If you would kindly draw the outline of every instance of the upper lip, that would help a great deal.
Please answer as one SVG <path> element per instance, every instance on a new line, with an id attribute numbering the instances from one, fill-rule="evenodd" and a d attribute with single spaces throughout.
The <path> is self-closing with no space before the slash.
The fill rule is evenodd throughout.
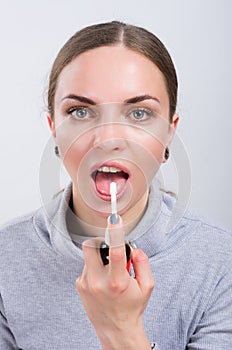
<path id="1" fill-rule="evenodd" d="M 95 166 L 92 167 L 91 171 L 91 175 L 96 172 L 99 168 L 104 167 L 114 167 L 119 169 L 124 172 L 128 174 L 128 176 L 130 176 L 130 172 L 125 166 L 118 162 L 110 161 L 108 162 L 100 163 L 95 165 Z"/>

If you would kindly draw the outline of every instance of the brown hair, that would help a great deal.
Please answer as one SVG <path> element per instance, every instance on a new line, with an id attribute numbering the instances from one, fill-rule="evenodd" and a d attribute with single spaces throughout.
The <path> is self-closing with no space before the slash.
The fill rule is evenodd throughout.
<path id="1" fill-rule="evenodd" d="M 89 26 L 75 33 L 64 45 L 59 52 L 53 64 L 49 80 L 48 95 L 48 110 L 52 118 L 54 117 L 54 99 L 58 77 L 65 66 L 82 53 L 89 50 L 103 46 L 113 46 L 118 44 L 122 44 L 125 47 L 138 52 L 150 59 L 160 70 L 162 72 L 165 79 L 166 86 L 169 97 L 169 112 L 170 120 L 171 122 L 176 109 L 178 83 L 175 68 L 171 58 L 164 44 L 153 34 L 143 28 L 116 21 L 113 21 Z"/>

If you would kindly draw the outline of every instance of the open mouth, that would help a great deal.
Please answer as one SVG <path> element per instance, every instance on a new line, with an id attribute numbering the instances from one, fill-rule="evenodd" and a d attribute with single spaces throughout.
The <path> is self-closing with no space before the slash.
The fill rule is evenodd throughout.
<path id="1" fill-rule="evenodd" d="M 102 199 L 106 200 L 110 200 L 110 184 L 111 182 L 115 182 L 117 186 L 117 196 L 118 198 L 122 196 L 125 191 L 127 186 L 127 182 L 129 177 L 129 173 L 125 171 L 125 169 L 122 170 L 121 168 L 114 166 L 107 166 L 105 165 L 100 167 L 92 173 L 92 177 L 95 183 L 95 189 L 97 193 Z"/>

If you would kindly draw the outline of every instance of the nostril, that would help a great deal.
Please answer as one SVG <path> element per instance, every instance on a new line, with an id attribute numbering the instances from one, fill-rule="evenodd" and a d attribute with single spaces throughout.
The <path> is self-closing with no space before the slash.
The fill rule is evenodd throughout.
<path id="1" fill-rule="evenodd" d="M 122 151 L 124 148 L 125 150 L 126 144 L 125 139 L 119 138 L 113 138 L 105 140 L 102 139 L 104 138 L 98 137 L 96 139 L 95 137 L 94 147 L 104 150 L 108 152 L 117 151 Z"/>

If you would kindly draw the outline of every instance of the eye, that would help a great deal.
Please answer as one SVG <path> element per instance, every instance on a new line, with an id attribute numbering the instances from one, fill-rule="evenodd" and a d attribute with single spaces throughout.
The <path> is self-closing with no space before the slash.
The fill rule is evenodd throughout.
<path id="1" fill-rule="evenodd" d="M 88 115 L 88 108 L 86 107 L 80 106 L 82 107 L 74 107 L 70 108 L 67 112 L 67 114 L 77 119 L 83 119 L 87 117 Z"/>
<path id="2" fill-rule="evenodd" d="M 145 108 L 138 108 L 136 109 L 135 109 L 131 111 L 130 110 L 129 117 L 130 117 L 135 120 L 147 120 L 152 117 L 154 116 L 154 112 L 152 110 Z"/>
<path id="3" fill-rule="evenodd" d="M 85 118 L 86 117 L 88 113 L 87 114 L 87 109 L 83 107 L 81 108 L 79 108 L 75 110 L 75 116 L 81 119 Z"/>
<path id="4" fill-rule="evenodd" d="M 143 119 L 145 115 L 145 111 L 143 110 L 135 110 L 137 111 L 133 111 L 133 113 L 132 113 L 134 118 L 140 120 L 138 119 Z"/>

